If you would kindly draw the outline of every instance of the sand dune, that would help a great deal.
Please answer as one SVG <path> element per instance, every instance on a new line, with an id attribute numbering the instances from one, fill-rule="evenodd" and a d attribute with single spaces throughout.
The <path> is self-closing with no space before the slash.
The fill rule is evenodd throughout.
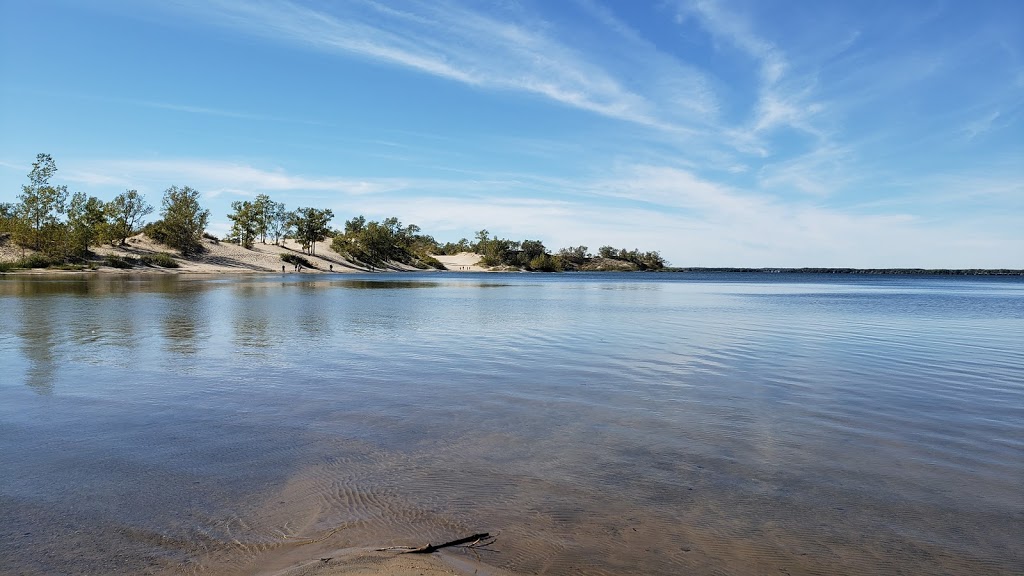
<path id="1" fill-rule="evenodd" d="M 104 246 L 93 249 L 98 255 L 130 256 L 137 257 L 159 253 L 170 254 L 179 264 L 181 268 L 165 270 L 166 272 L 191 273 L 243 273 L 288 272 L 292 273 L 365 272 L 370 269 L 358 262 L 353 262 L 330 249 L 330 242 L 323 242 L 316 245 L 316 255 L 305 254 L 298 243 L 292 240 L 285 240 L 280 245 L 256 243 L 251 250 L 229 243 L 203 239 L 204 253 L 193 258 L 184 259 L 165 246 L 154 242 L 142 234 L 129 239 L 125 247 Z M 293 254 L 306 259 L 313 267 L 304 267 L 297 271 L 295 266 L 281 260 L 281 254 Z M 414 270 L 414 268 L 398 264 L 389 266 L 388 270 Z"/>
<path id="2" fill-rule="evenodd" d="M 256 243 L 251 250 L 234 244 L 203 238 L 204 253 L 191 258 L 183 258 L 175 251 L 164 245 L 154 242 L 143 233 L 129 238 L 126 246 L 115 246 L 105 245 L 92 248 L 93 253 L 101 257 L 92 264 L 97 267 L 97 271 L 115 273 L 136 273 L 140 272 L 173 274 L 180 273 L 298 273 L 308 274 L 329 273 L 361 273 L 375 271 L 418 271 L 413 266 L 390 262 L 387 266 L 371 268 L 362 263 L 345 257 L 330 249 L 330 240 L 316 244 L 314 256 L 303 252 L 299 243 L 293 240 L 284 240 L 279 245 Z M 161 268 L 152 266 L 123 269 L 108 266 L 102 260 L 109 256 L 140 258 L 159 254 L 168 254 L 179 264 L 179 268 Z M 487 268 L 480 265 L 482 255 L 469 252 L 464 252 L 454 255 L 432 255 L 450 271 L 473 272 L 488 272 Z M 14 246 L 11 241 L 0 242 L 0 261 L 13 262 L 32 252 Z M 312 266 L 297 270 L 295 266 L 281 260 L 281 254 L 293 254 L 306 259 Z M 31 272 L 19 269 L 19 273 Z"/>
<path id="3" fill-rule="evenodd" d="M 93 262 L 98 271 L 116 273 L 135 273 L 139 272 L 172 274 L 181 273 L 297 273 L 307 274 L 336 273 L 361 273 L 373 271 L 417 271 L 413 266 L 397 263 L 390 263 L 383 267 L 371 268 L 362 263 L 345 257 L 330 249 L 330 240 L 316 244 L 314 256 L 303 252 L 299 243 L 292 240 L 283 240 L 280 245 L 256 243 L 251 250 L 227 242 L 217 242 L 207 238 L 203 238 L 204 253 L 191 258 L 183 258 L 175 251 L 164 245 L 156 243 L 143 234 L 129 238 L 126 246 L 114 246 L 106 245 L 93 248 L 93 252 L 101 258 Z M 106 265 L 103 260 L 109 256 L 139 258 L 159 254 L 169 255 L 179 264 L 179 268 L 161 268 L 152 266 L 121 269 Z M 466 252 L 455 255 L 439 255 L 435 257 L 451 271 L 486 272 L 486 268 L 479 265 L 481 255 Z M 14 261 L 23 257 L 23 251 L 7 242 L 0 252 L 0 261 Z M 292 254 L 306 259 L 312 266 L 299 269 L 281 259 L 281 254 Z"/>
<path id="4" fill-rule="evenodd" d="M 458 271 L 486 272 L 488 270 L 480 265 L 481 259 L 482 258 L 480 254 L 468 252 L 462 252 L 455 255 L 434 255 L 434 257 L 445 265 L 449 270 Z"/>

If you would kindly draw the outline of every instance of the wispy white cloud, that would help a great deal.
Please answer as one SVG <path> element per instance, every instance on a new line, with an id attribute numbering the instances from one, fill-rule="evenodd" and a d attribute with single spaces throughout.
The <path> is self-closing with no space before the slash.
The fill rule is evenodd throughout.
<path id="1" fill-rule="evenodd" d="M 348 195 L 361 195 L 400 190 L 409 186 L 409 181 L 391 178 L 363 179 L 324 178 L 291 175 L 280 169 L 271 170 L 259 168 L 243 163 L 197 159 L 162 159 L 158 160 L 123 160 L 90 162 L 84 166 L 72 164 L 63 177 L 70 182 L 92 185 L 153 183 L 158 187 L 166 187 L 174 183 L 186 183 L 198 189 L 207 197 L 215 197 L 221 194 L 248 195 L 278 191 L 330 192 Z"/>
<path id="2" fill-rule="evenodd" d="M 0 167 L 16 171 L 20 171 L 26 173 L 31 169 L 30 165 L 0 160 Z"/>
<path id="3" fill-rule="evenodd" d="M 257 113 L 240 110 L 231 110 L 219 108 L 178 103 L 143 100 L 117 99 L 116 101 L 132 105 L 184 113 L 257 121 L 268 121 L 318 126 L 329 127 L 332 125 L 316 120 L 281 116 L 269 114 Z"/>
<path id="4" fill-rule="evenodd" d="M 153 108 L 182 112 L 243 119 L 266 119 L 265 116 L 236 111 L 225 110 L 213 108 L 170 103 L 143 101 L 134 101 L 130 103 Z"/>
<path id="5" fill-rule="evenodd" d="M 874 202 L 871 206 L 893 206 L 916 207 L 917 212 L 945 214 L 949 219 L 957 219 L 968 213 L 978 213 L 1015 218 L 1020 223 L 1020 230 L 1024 230 L 1024 167 L 1014 164 L 1010 162 L 989 164 L 974 172 L 940 172 L 921 178 L 896 182 L 901 192 L 882 201 Z"/>
<path id="6" fill-rule="evenodd" d="M 748 129 L 752 135 L 762 134 L 781 126 L 788 126 L 821 137 L 822 133 L 811 120 L 823 111 L 823 104 L 808 101 L 807 85 L 794 88 L 795 80 L 785 78 L 791 67 L 782 49 L 758 35 L 744 14 L 734 12 L 729 10 L 716 0 L 694 0 L 680 4 L 680 18 L 695 16 L 711 34 L 731 44 L 757 62 L 759 70 L 759 97 Z M 749 147 L 749 137 L 744 141 L 741 137 L 740 146 Z M 744 132 L 735 132 L 738 136 Z"/>
<path id="7" fill-rule="evenodd" d="M 769 87 L 778 84 L 788 67 L 786 59 L 779 49 L 771 43 L 760 38 L 753 30 L 749 22 L 740 15 L 728 12 L 717 0 L 695 0 L 684 3 L 681 7 L 685 12 L 697 15 L 712 33 L 727 40 L 760 62 L 760 70 L 763 83 Z"/>
<path id="8" fill-rule="evenodd" d="M 1003 114 L 999 110 L 993 110 L 983 117 L 970 122 L 961 129 L 968 140 L 972 140 L 993 130 L 1002 127 L 997 122 Z"/>
<path id="9" fill-rule="evenodd" d="M 644 68 L 656 67 L 644 76 L 644 85 L 631 88 L 630 83 L 580 49 L 566 45 L 547 32 L 553 24 L 526 15 L 504 19 L 452 2 L 401 5 L 401 9 L 372 2 L 337 3 L 318 10 L 283 0 L 242 3 L 216 0 L 186 3 L 179 5 L 203 20 L 280 41 L 307 46 L 316 50 L 368 58 L 474 86 L 532 93 L 575 108 L 612 118 L 678 133 L 689 133 L 693 128 L 680 120 L 699 118 L 715 108 L 713 97 L 699 71 L 662 56 L 642 62 L 629 55 Z M 658 56 L 652 46 L 646 44 L 644 56 Z M 648 86 L 659 79 L 659 88 L 649 95 Z"/>
<path id="10" fill-rule="evenodd" d="M 656 166 L 632 166 L 615 178 L 591 183 L 589 187 L 595 195 L 613 195 L 653 204 L 642 211 L 630 225 L 645 229 L 652 222 L 669 222 L 655 233 L 675 264 L 716 266 L 723 262 L 735 266 L 970 267 L 1024 267 L 1024 235 L 1019 234 L 1022 219 L 990 213 L 987 225 L 979 214 L 971 218 L 946 218 L 938 220 L 916 214 L 912 206 L 890 207 L 854 211 L 766 194 L 753 194 L 701 178 L 688 171 Z M 1020 190 L 1020 184 L 988 183 L 989 193 L 1008 194 Z M 949 184 L 957 190 L 965 183 Z"/>
<path id="11" fill-rule="evenodd" d="M 850 146 L 841 147 L 830 143 L 817 148 L 807 153 L 788 159 L 764 165 L 758 172 L 758 184 L 761 189 L 784 195 L 795 192 L 823 197 L 828 196 L 847 189 L 857 178 L 851 175 L 850 166 L 854 163 L 855 153 Z"/>

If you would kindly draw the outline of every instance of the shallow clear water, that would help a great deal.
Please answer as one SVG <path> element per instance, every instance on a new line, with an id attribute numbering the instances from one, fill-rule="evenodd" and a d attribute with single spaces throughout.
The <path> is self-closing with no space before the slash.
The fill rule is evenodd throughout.
<path id="1" fill-rule="evenodd" d="M 1024 574 L 1024 285 L 1023 279 L 671 274 L 462 275 L 444 274 L 231 277 L 43 276 L 0 278 L 0 573 L 257 572 L 312 539 L 310 550 L 436 542 L 482 531 L 499 534 L 492 551 L 479 552 L 481 561 L 516 572 L 552 574 Z"/>

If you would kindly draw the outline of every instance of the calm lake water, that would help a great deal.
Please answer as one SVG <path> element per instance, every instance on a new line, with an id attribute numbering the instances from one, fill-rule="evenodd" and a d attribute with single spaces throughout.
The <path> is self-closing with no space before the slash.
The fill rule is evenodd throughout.
<path id="1" fill-rule="evenodd" d="M 657 274 L 469 275 L 445 274 L 220 277 L 118 276 L 0 276 L 0 574 L 162 573 L 254 573 L 311 540 L 308 555 L 335 548 L 435 543 L 482 531 L 499 534 L 491 551 L 477 552 L 482 562 L 524 574 L 1024 574 L 1024 278 Z"/>

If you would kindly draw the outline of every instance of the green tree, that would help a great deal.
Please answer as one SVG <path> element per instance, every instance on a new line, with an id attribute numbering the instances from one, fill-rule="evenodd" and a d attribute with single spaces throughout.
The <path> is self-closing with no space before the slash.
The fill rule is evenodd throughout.
<path id="1" fill-rule="evenodd" d="M 233 222 L 229 237 L 232 241 L 236 241 L 244 248 L 251 249 L 257 236 L 260 232 L 261 222 L 267 222 L 259 211 L 263 208 L 250 201 L 235 201 L 230 205 L 234 211 L 227 216 Z"/>
<path id="2" fill-rule="evenodd" d="M 363 231 L 366 224 L 366 220 L 364 216 L 361 215 L 346 221 L 344 227 L 344 235 L 350 235 L 357 234 Z"/>
<path id="3" fill-rule="evenodd" d="M 659 270 L 665 267 L 666 263 L 664 259 L 658 251 L 650 251 L 642 254 L 640 258 L 640 264 L 644 269 Z"/>
<path id="4" fill-rule="evenodd" d="M 567 262 L 579 265 L 584 263 L 588 256 L 587 247 L 582 245 L 577 247 L 572 247 L 562 248 L 558 253 L 559 258 L 564 262 Z"/>
<path id="5" fill-rule="evenodd" d="M 520 243 L 508 239 L 490 238 L 486 230 L 482 230 L 476 234 L 478 240 L 474 250 L 482 255 L 482 261 L 488 266 L 493 266 L 510 265 L 514 266 L 521 265 L 518 261 L 516 255 L 520 248 Z"/>
<path id="6" fill-rule="evenodd" d="M 29 174 L 29 184 L 22 186 L 22 194 L 19 195 L 18 216 L 24 222 L 28 237 L 21 240 L 38 251 L 44 247 L 44 228 L 58 226 L 60 215 L 64 213 L 68 194 L 66 186 L 54 186 L 49 182 L 58 169 L 50 154 L 39 153 Z"/>
<path id="7" fill-rule="evenodd" d="M 474 252 L 482 253 L 481 245 L 489 241 L 489 230 L 483 229 L 475 233 L 476 243 L 472 244 Z"/>
<path id="8" fill-rule="evenodd" d="M 616 249 L 611 246 L 602 246 L 599 250 L 599 256 L 603 258 L 612 259 L 629 262 L 635 265 L 639 270 L 658 270 L 664 268 L 666 262 L 657 251 L 653 251 L 641 253 L 638 249 L 629 250 L 625 249 Z"/>
<path id="9" fill-rule="evenodd" d="M 548 262 L 540 258 L 547 255 L 547 249 L 540 240 L 523 240 L 520 245 L 520 251 L 517 257 L 517 264 L 531 269 L 535 268 L 530 264 L 535 260 L 539 262 Z"/>
<path id="10" fill-rule="evenodd" d="M 12 203 L 0 203 L 0 233 L 4 233 L 13 234 L 16 228 L 17 216 L 17 206 Z"/>
<path id="11" fill-rule="evenodd" d="M 267 221 L 267 234 L 273 238 L 275 245 L 278 245 L 281 239 L 289 234 L 291 227 L 291 215 L 286 209 L 283 203 L 274 202 L 271 211 Z"/>
<path id="12" fill-rule="evenodd" d="M 530 260 L 527 266 L 529 270 L 548 272 L 558 272 L 563 270 L 563 265 L 560 258 L 546 253 L 543 253 Z"/>
<path id="13" fill-rule="evenodd" d="M 461 238 L 458 243 L 448 242 L 437 248 L 437 253 L 451 255 L 458 254 L 464 252 L 469 252 L 473 251 L 473 247 L 466 238 Z"/>
<path id="14" fill-rule="evenodd" d="M 384 264 L 389 259 L 392 252 L 393 244 L 393 235 L 391 229 L 387 226 L 371 220 L 360 234 L 360 244 L 363 256 L 362 260 L 374 267 L 378 267 Z"/>
<path id="15" fill-rule="evenodd" d="M 199 203 L 199 192 L 187 186 L 180 188 L 172 186 L 164 192 L 161 213 L 163 217 L 156 227 L 163 238 L 162 242 L 173 248 L 178 249 L 184 257 L 202 252 L 201 238 L 207 224 L 209 216 L 209 210 L 203 209 Z"/>
<path id="16" fill-rule="evenodd" d="M 137 190 L 132 189 L 118 195 L 106 205 L 107 215 L 109 222 L 109 234 L 111 243 L 125 245 L 128 237 L 132 236 L 138 233 L 142 227 L 144 217 L 152 213 L 154 209 Z"/>
<path id="17" fill-rule="evenodd" d="M 26 240 L 29 235 L 27 231 L 27 223 L 19 216 L 19 205 L 11 203 L 2 203 L 0 206 L 0 245 L 5 244 L 8 238 L 18 242 L 21 246 L 22 250 L 21 258 L 25 257 Z"/>
<path id="18" fill-rule="evenodd" d="M 344 231 L 335 236 L 332 242 L 332 248 L 337 252 L 364 263 L 373 268 L 381 266 L 390 261 L 400 262 L 422 268 L 431 266 L 444 267 L 437 260 L 429 256 L 429 253 L 438 249 L 437 243 L 432 237 L 420 234 L 420 227 L 415 225 L 404 226 L 395 216 L 379 222 L 373 221 L 367 222 L 364 216 L 358 216 L 345 222 Z"/>
<path id="19" fill-rule="evenodd" d="M 89 247 L 100 243 L 107 228 L 107 213 L 105 203 L 93 196 L 87 196 L 81 192 L 76 192 L 72 197 L 67 210 L 67 224 L 68 234 L 65 252 L 67 256 L 78 258 L 86 256 L 89 251 Z"/>
<path id="20" fill-rule="evenodd" d="M 304 251 L 314 256 L 316 243 L 325 240 L 330 230 L 329 224 L 334 215 L 331 209 L 304 208 L 300 207 L 293 214 L 291 222 L 294 227 L 296 240 L 300 242 Z"/>
<path id="21" fill-rule="evenodd" d="M 267 236 L 270 233 L 277 204 L 267 195 L 260 193 L 252 203 L 253 218 L 255 222 L 255 230 L 259 237 L 261 243 L 265 244 Z"/>

